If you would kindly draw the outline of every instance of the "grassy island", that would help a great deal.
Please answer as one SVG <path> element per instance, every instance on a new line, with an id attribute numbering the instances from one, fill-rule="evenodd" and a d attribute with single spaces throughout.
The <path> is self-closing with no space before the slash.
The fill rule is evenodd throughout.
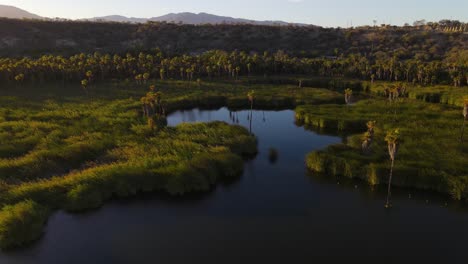
<path id="1" fill-rule="evenodd" d="M 447 194 L 458 200 L 468 198 L 468 141 L 461 142 L 460 136 L 463 119 L 461 107 L 456 107 L 451 104 L 437 104 L 409 98 L 401 98 L 395 101 L 391 101 L 381 97 L 372 97 L 349 106 L 343 105 L 299 106 L 296 110 L 296 118 L 298 123 L 314 130 L 326 133 L 338 133 L 346 137 L 346 141 L 342 144 L 331 146 L 324 150 L 309 154 L 306 163 L 310 170 L 332 176 L 363 179 L 372 185 L 387 184 L 390 170 L 390 163 L 387 145 L 385 141 L 386 134 L 390 131 L 398 129 L 401 135 L 401 140 L 396 158 L 392 185 L 436 191 Z M 368 137 L 366 125 L 370 120 L 373 124 L 373 139 L 371 146 L 363 145 Z M 450 88 L 446 88 L 446 93 L 450 93 Z"/>

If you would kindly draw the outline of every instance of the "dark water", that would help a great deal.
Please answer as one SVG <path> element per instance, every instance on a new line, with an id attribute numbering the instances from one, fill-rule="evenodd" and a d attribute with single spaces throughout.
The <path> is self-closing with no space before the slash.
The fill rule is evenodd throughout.
<path id="1" fill-rule="evenodd" d="M 468 263 L 468 212 L 450 205 L 445 207 L 445 200 L 426 194 L 415 193 L 407 190 L 395 190 L 393 202 L 395 207 L 391 210 L 384 210 L 384 193 L 378 190 L 372 191 L 364 184 L 357 182 L 337 185 L 336 181 L 307 175 L 304 164 L 305 153 L 342 141 L 336 137 L 319 135 L 294 125 L 294 115 L 293 111 L 267 112 L 254 112 L 253 131 L 258 137 L 260 153 L 256 159 L 247 163 L 244 175 L 235 183 L 225 186 L 219 186 L 212 192 L 205 195 L 181 199 L 153 196 L 109 203 L 100 210 L 86 214 L 75 215 L 59 212 L 51 217 L 45 235 L 40 241 L 25 249 L 7 253 L 0 253 L 0 263 L 233 263 Z M 216 111 L 190 111 L 173 113 L 169 119 L 170 126 L 182 122 L 220 120 L 231 122 L 227 108 Z M 277 162 L 273 164 L 268 159 L 269 148 L 275 148 L 279 153 Z M 248 127 L 247 111 L 237 113 L 240 124 Z"/>

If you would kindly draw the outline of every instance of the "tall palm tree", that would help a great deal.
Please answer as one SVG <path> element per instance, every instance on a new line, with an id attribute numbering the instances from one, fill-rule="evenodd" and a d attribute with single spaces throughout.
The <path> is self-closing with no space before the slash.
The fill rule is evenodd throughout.
<path id="1" fill-rule="evenodd" d="M 91 82 L 93 77 L 93 72 L 91 71 L 87 71 L 85 75 L 86 75 L 86 79 L 87 78 L 89 82 Z"/>
<path id="2" fill-rule="evenodd" d="M 364 154 L 366 154 L 370 153 L 371 147 L 374 137 L 374 130 L 376 122 L 377 121 L 369 121 L 368 123 L 367 121 L 367 126 L 368 130 L 367 131 L 364 135 L 364 140 L 362 144 L 362 150 Z"/>
<path id="3" fill-rule="evenodd" d="M 251 109 L 251 111 L 253 111 L 253 107 L 255 98 L 255 92 L 256 91 L 252 90 L 248 92 L 247 95 L 248 99 L 250 103 Z"/>
<path id="4" fill-rule="evenodd" d="M 16 80 L 14 81 L 21 82 L 24 80 L 25 75 L 21 73 L 21 74 L 16 75 L 14 79 Z"/>
<path id="5" fill-rule="evenodd" d="M 154 100 L 158 108 L 158 114 L 164 116 L 165 114 L 165 110 L 162 104 L 162 99 L 163 95 L 162 92 L 158 91 L 159 92 L 154 93 Z"/>
<path id="6" fill-rule="evenodd" d="M 250 103 L 250 121 L 250 133 L 252 133 L 252 125 L 253 113 L 253 109 L 255 97 L 255 92 L 256 91 L 252 90 L 247 93 L 247 96 Z"/>
<path id="7" fill-rule="evenodd" d="M 142 74 L 139 74 L 135 76 L 135 80 L 138 85 L 141 85 L 143 77 Z"/>
<path id="8" fill-rule="evenodd" d="M 386 203 L 385 207 L 390 209 L 391 205 L 391 186 L 393 175 L 393 171 L 395 159 L 396 155 L 398 151 L 399 142 L 400 138 L 400 134 L 399 129 L 394 129 L 396 130 L 389 131 L 386 136 L 385 139 L 388 145 L 388 151 L 390 158 L 391 162 L 391 166 L 388 184 L 388 190 Z"/>
<path id="9" fill-rule="evenodd" d="M 165 70 L 166 69 L 162 68 L 160 70 L 160 79 L 163 80 L 165 79 Z"/>
<path id="10" fill-rule="evenodd" d="M 149 105 L 148 98 L 145 96 L 140 99 L 140 101 L 142 105 L 143 117 L 148 117 L 149 115 Z"/>
<path id="11" fill-rule="evenodd" d="M 21 73 L 21 74 L 16 75 L 14 78 L 17 83 L 18 84 L 23 82 L 24 78 L 24 74 Z"/>
<path id="12" fill-rule="evenodd" d="M 349 88 L 345 90 L 345 101 L 347 105 L 350 105 L 351 103 L 353 93 L 352 89 L 349 89 Z"/>
<path id="13" fill-rule="evenodd" d="M 87 96 L 88 94 L 88 89 L 87 91 L 88 84 L 88 80 L 84 79 L 81 81 L 81 84 L 82 88 L 85 92 Z"/>
<path id="14" fill-rule="evenodd" d="M 150 77 L 150 74 L 148 73 L 144 73 L 142 77 L 143 79 L 144 84 L 146 84 Z"/>

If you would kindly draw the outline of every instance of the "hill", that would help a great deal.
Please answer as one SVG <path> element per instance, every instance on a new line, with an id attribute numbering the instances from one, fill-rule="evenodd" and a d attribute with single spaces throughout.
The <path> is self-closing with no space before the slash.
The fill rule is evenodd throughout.
<path id="1" fill-rule="evenodd" d="M 13 6 L 4 5 L 0 5 L 0 17 L 6 18 L 21 19 L 39 19 L 43 18 L 35 14 L 30 13 L 26 11 Z"/>
<path id="2" fill-rule="evenodd" d="M 178 24 L 162 22 L 150 22 L 141 24 L 106 22 L 26 20 L 0 19 L 0 56 L 37 56 L 45 54 L 68 55 L 84 52 L 89 53 L 95 52 L 108 53 L 149 52 L 157 48 L 168 54 L 199 54 L 209 50 L 220 49 L 228 51 L 238 50 L 248 52 L 274 52 L 281 50 L 298 57 L 318 57 L 322 56 L 335 57 L 343 55 L 356 54 L 367 56 L 372 54 L 378 58 L 393 57 L 403 60 L 414 59 L 421 61 L 441 60 L 454 50 L 468 50 L 468 25 L 455 21 L 446 21 L 418 27 L 402 27 L 390 26 L 353 28 L 349 29 L 331 28 L 320 28 L 313 26 L 278 26 L 242 24 L 196 25 Z"/>

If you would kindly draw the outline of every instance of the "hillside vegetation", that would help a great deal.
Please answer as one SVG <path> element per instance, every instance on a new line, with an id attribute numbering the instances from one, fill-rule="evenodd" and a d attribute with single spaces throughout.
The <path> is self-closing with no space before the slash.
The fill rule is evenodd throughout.
<path id="1" fill-rule="evenodd" d="M 158 48 L 170 54 L 177 54 L 199 52 L 216 49 L 231 51 L 236 50 L 248 52 L 258 52 L 283 50 L 294 56 L 309 57 L 359 54 L 366 56 L 383 51 L 389 56 L 395 55 L 404 59 L 413 58 L 424 60 L 442 59 L 453 49 L 466 49 L 468 34 L 463 34 L 468 31 L 467 25 L 456 21 L 444 21 L 416 27 L 402 27 L 386 26 L 345 29 L 322 28 L 314 26 L 273 26 L 251 25 L 184 25 L 154 22 L 143 24 L 61 21 L 44 21 L 0 19 L 0 56 L 37 56 L 45 54 L 70 55 L 83 52 L 90 53 L 97 51 L 105 53 L 148 52 Z"/>

